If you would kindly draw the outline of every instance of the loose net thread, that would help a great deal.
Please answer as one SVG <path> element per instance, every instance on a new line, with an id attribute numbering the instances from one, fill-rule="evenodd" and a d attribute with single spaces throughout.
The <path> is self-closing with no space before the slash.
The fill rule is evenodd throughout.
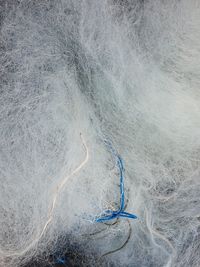
<path id="1" fill-rule="evenodd" d="M 80 132 L 80 137 L 86 154 L 85 157 L 85 159 L 81 162 L 79 166 L 63 179 L 56 187 L 55 193 L 54 194 L 53 199 L 50 210 L 49 209 L 48 219 L 44 225 L 44 226 L 41 232 L 38 237 L 33 240 L 24 250 L 17 252 L 9 253 L 5 253 L 3 254 L 9 257 L 10 256 L 18 256 L 22 255 L 32 248 L 41 238 L 45 232 L 48 226 L 51 222 L 53 218 L 53 214 L 59 194 L 62 189 L 65 185 L 66 183 L 69 179 L 70 178 L 81 170 L 85 165 L 88 161 L 89 157 L 89 154 L 87 146 L 83 137 L 81 133 Z"/>

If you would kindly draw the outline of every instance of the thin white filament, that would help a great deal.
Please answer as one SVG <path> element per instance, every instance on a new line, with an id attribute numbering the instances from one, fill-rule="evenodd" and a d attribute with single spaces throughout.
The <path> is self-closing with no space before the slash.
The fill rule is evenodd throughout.
<path id="1" fill-rule="evenodd" d="M 51 222 L 53 218 L 53 214 L 59 194 L 69 179 L 70 178 L 79 172 L 85 165 L 88 162 L 89 156 L 88 148 L 83 137 L 81 133 L 80 132 L 80 136 L 85 152 L 85 157 L 84 159 L 76 169 L 75 169 L 68 175 L 58 184 L 56 188 L 55 193 L 52 198 L 53 199 L 52 202 L 50 210 L 48 214 L 48 218 L 40 234 L 27 246 L 24 250 L 12 253 L 4 253 L 4 255 L 9 256 L 20 256 L 24 254 L 28 251 L 41 239 L 45 232 L 48 226 Z"/>

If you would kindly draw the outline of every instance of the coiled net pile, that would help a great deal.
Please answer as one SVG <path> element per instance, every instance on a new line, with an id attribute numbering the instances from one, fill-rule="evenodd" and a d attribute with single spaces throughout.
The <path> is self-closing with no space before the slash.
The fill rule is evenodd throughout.
<path id="1" fill-rule="evenodd" d="M 198 0 L 165 1 L 161 0 L 70 0 L 8 0 L 0 2 L 0 194 L 0 267 L 41 266 L 59 265 L 58 259 L 65 256 L 65 266 L 87 266 L 196 267 L 200 266 L 200 137 L 200 30 L 200 4 Z M 94 222 L 95 218 L 105 210 L 117 210 L 119 201 L 119 179 L 112 156 L 103 142 L 106 135 L 112 141 L 114 146 L 125 162 L 126 185 L 125 190 L 127 211 L 132 211 L 139 216 L 137 220 L 129 221 L 123 218 L 108 224 Z"/>

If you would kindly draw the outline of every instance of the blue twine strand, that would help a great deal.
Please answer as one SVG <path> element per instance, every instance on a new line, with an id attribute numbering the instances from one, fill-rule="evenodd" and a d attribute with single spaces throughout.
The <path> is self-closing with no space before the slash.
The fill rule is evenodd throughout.
<path id="1" fill-rule="evenodd" d="M 119 154 L 118 154 L 112 146 L 111 142 L 105 140 L 105 143 L 109 148 L 114 156 L 115 156 L 117 165 L 119 170 L 120 180 L 120 207 L 118 210 L 114 211 L 109 209 L 104 211 L 103 215 L 95 220 L 97 222 L 103 222 L 112 220 L 116 218 L 122 217 L 125 218 L 136 219 L 137 217 L 136 215 L 123 211 L 125 210 L 125 206 L 124 183 L 124 170 L 125 172 L 123 161 Z"/>
<path id="2" fill-rule="evenodd" d="M 57 258 L 56 261 L 56 263 L 61 264 L 65 264 L 65 259 L 63 258 Z"/>
<path id="3" fill-rule="evenodd" d="M 67 259 L 64 255 L 63 257 L 61 251 L 60 253 L 56 253 L 54 256 L 54 263 L 57 264 L 65 265 L 67 260 Z"/>

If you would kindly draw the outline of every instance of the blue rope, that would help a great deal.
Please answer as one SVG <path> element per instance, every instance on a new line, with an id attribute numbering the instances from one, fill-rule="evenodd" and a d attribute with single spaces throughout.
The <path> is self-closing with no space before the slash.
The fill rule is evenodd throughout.
<path id="1" fill-rule="evenodd" d="M 61 250 L 60 247 L 53 256 L 53 261 L 55 265 L 59 264 L 60 265 L 65 265 L 67 262 L 67 256 L 65 255 L 64 254 Z"/>
<path id="2" fill-rule="evenodd" d="M 125 207 L 124 184 L 124 171 L 125 171 L 122 158 L 120 156 L 114 149 L 109 141 L 105 140 L 105 143 L 109 148 L 114 156 L 115 156 L 117 165 L 119 170 L 120 180 L 120 207 L 119 209 L 115 211 L 111 210 L 105 210 L 102 216 L 96 219 L 95 221 L 98 222 L 103 222 L 112 220 L 116 218 L 122 217 L 126 218 L 135 219 L 137 218 L 137 216 L 133 214 L 125 212 Z"/>
<path id="3" fill-rule="evenodd" d="M 67 260 L 65 256 L 61 256 L 61 253 L 58 254 L 60 255 L 54 256 L 54 263 L 56 264 L 65 265 Z"/>
<path id="4" fill-rule="evenodd" d="M 65 259 L 63 258 L 57 258 L 55 262 L 57 264 L 63 264 L 64 266 L 65 262 Z"/>

